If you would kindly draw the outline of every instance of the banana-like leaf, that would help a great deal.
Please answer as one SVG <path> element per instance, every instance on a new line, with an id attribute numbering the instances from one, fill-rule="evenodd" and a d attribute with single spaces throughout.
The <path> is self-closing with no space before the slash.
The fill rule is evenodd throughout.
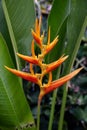
<path id="1" fill-rule="evenodd" d="M 35 13 L 34 4 L 33 0 L 29 1 L 31 0 L 25 0 L 27 1 L 21 0 L 12 0 L 14 1 L 10 0 L 2 0 L 3 11 L 4 11 L 5 16 L 9 32 L 13 48 L 15 55 L 17 66 L 19 69 L 19 63 L 17 55 L 16 57 L 16 52 L 23 53 L 21 54 L 26 54 L 28 55 L 31 51 L 30 52 L 31 38 L 32 40 L 31 31 L 32 26 L 33 28 L 35 17 Z"/>
<path id="2" fill-rule="evenodd" d="M 69 14 L 70 12 L 69 13 L 70 9 L 69 11 L 70 0 L 64 0 L 66 1 L 58 0 L 54 0 L 52 7 L 52 9 L 48 19 L 48 25 L 51 26 L 51 32 L 52 36 L 51 34 L 51 40 L 53 40 L 56 35 L 58 35 L 60 28 L 61 30 L 62 25 Z"/>
<path id="3" fill-rule="evenodd" d="M 68 18 L 67 25 L 67 45 L 64 53 L 68 55 L 69 55 L 69 57 L 67 61 L 66 62 L 65 68 L 64 70 L 64 74 L 67 73 L 69 73 L 71 69 L 75 59 L 77 53 L 80 45 L 81 40 L 84 34 L 87 24 L 87 17 L 86 19 L 87 13 L 87 0 L 79 0 L 81 1 L 75 0 L 76 1 L 72 0 L 71 1 L 70 9 L 71 8 L 70 14 Z M 68 65 L 68 69 L 67 67 Z"/>
<path id="4" fill-rule="evenodd" d="M 6 21 L 4 16 L 4 12 L 3 12 L 1 0 L 0 1 L 0 31 L 4 37 L 5 41 L 7 41 L 7 44 L 10 51 L 10 54 L 13 60 L 13 62 L 16 68 L 16 64 L 14 54 L 13 49 L 10 38 L 7 26 Z"/>
<path id="5" fill-rule="evenodd" d="M 64 49 L 65 44 L 64 40 L 65 42 L 66 28 L 67 18 L 70 12 L 69 8 L 70 2 L 69 0 L 61 1 L 63 0 L 54 0 L 53 4 L 52 9 L 48 18 L 48 26 L 52 27 L 51 28 L 51 42 L 58 34 L 59 36 L 59 40 L 58 42 L 51 52 L 49 53 L 47 58 L 48 62 L 53 62 L 51 61 L 56 60 L 61 56 Z"/>
<path id="6" fill-rule="evenodd" d="M 4 67 L 4 65 L 6 65 L 10 67 L 14 67 L 12 61 L 6 44 L 1 34 L 0 35 L 0 126 L 1 130 L 5 130 L 6 129 L 11 130 L 15 130 L 17 128 L 22 129 L 20 128 L 24 128 L 25 130 L 26 126 L 28 130 L 34 129 L 32 130 L 34 130 L 35 126 L 34 125 L 34 121 L 29 107 L 25 97 L 24 94 L 19 78 L 7 71 Z M 32 128 L 31 126 L 32 124 Z"/>

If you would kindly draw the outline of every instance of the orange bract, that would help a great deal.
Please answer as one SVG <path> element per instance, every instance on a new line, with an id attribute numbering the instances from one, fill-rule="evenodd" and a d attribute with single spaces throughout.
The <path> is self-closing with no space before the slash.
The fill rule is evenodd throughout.
<path id="1" fill-rule="evenodd" d="M 48 39 L 47 44 L 43 44 L 43 41 L 44 35 L 41 35 L 40 30 L 41 32 L 41 17 L 40 20 L 36 19 L 35 28 L 35 32 L 33 29 L 31 30 L 33 38 L 32 43 L 31 49 L 32 55 L 33 56 L 28 56 L 17 53 L 18 56 L 24 60 L 30 63 L 30 73 L 28 73 L 22 72 L 14 69 L 8 68 L 10 67 L 5 66 L 5 68 L 14 74 L 20 77 L 35 83 L 39 85 L 40 89 L 40 95 L 39 93 L 38 103 L 40 103 L 42 99 L 42 97 L 46 94 L 47 94 L 55 89 L 59 87 L 72 78 L 78 73 L 80 72 L 82 68 L 78 69 L 67 75 L 57 80 L 53 81 L 52 80 L 52 71 L 55 69 L 65 61 L 68 57 L 69 56 L 61 56 L 58 60 L 53 62 L 49 64 L 47 64 L 43 63 L 44 59 L 44 56 L 51 51 L 56 44 L 57 44 L 58 40 L 58 35 L 51 43 L 50 40 L 50 29 L 49 27 L 48 34 Z M 40 49 L 41 50 L 41 54 L 38 54 L 38 56 L 35 55 L 34 48 L 34 43 L 35 45 L 34 40 Z M 41 73 L 39 74 L 34 72 L 33 68 L 33 64 L 38 65 L 41 69 Z M 43 78 L 48 72 L 48 82 L 47 84 L 43 84 L 42 82 Z"/>
<path id="2" fill-rule="evenodd" d="M 28 73 L 19 71 L 15 69 L 12 69 L 6 66 L 5 67 L 5 68 L 14 74 L 26 80 L 28 80 L 37 84 L 38 84 L 38 79 L 36 75 L 32 75 Z"/>

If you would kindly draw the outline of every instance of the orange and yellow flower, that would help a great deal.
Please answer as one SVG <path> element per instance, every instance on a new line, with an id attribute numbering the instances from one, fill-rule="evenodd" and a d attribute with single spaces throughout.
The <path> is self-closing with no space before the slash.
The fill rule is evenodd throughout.
<path id="1" fill-rule="evenodd" d="M 49 27 L 48 35 L 48 39 L 47 44 L 44 45 L 43 42 L 44 34 L 41 35 L 40 30 L 41 32 L 41 17 L 40 20 L 37 20 L 36 18 L 35 28 L 35 32 L 33 29 L 31 30 L 33 38 L 31 48 L 32 56 L 28 56 L 17 53 L 18 56 L 24 60 L 30 63 L 30 73 L 23 72 L 18 70 L 12 69 L 6 66 L 4 67 L 8 70 L 14 74 L 22 78 L 35 83 L 39 85 L 40 89 L 40 95 L 39 93 L 38 103 L 40 103 L 44 95 L 48 94 L 49 93 L 55 89 L 59 87 L 64 84 L 64 83 L 68 81 L 81 71 L 82 68 L 78 69 L 67 75 L 57 80 L 53 81 L 52 80 L 52 71 L 62 64 L 68 57 L 69 56 L 64 56 L 64 55 L 60 57 L 57 61 L 51 62 L 53 63 L 47 64 L 43 63 L 44 59 L 44 56 L 51 51 L 56 44 L 57 44 L 58 40 L 58 35 L 51 43 L 50 40 L 50 29 Z M 35 43 L 33 42 L 37 42 L 36 43 L 40 49 L 41 51 L 41 53 L 36 56 L 34 50 L 34 45 Z M 38 65 L 41 69 L 41 73 L 39 74 L 34 72 L 33 68 L 33 64 Z M 42 83 L 43 77 L 47 74 L 49 74 L 48 83 L 46 84 Z"/>

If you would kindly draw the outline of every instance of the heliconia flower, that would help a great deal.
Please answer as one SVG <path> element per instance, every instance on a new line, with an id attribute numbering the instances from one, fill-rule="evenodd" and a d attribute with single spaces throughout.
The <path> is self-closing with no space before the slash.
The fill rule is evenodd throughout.
<path id="1" fill-rule="evenodd" d="M 40 47 L 42 47 L 42 42 L 44 37 L 44 33 L 42 36 L 40 33 L 41 24 L 42 18 L 40 16 L 40 20 L 36 19 L 35 26 L 35 31 L 32 30 L 34 29 L 31 29 L 32 35 L 34 39 L 37 43 L 39 46 Z"/>
<path id="2" fill-rule="evenodd" d="M 43 73 L 45 74 L 51 71 L 52 71 L 62 64 L 68 57 L 69 56 L 64 56 L 66 57 L 61 57 L 56 61 L 46 65 L 45 69 Z"/>
<path id="3" fill-rule="evenodd" d="M 32 56 L 35 58 L 36 57 L 34 47 L 34 40 L 32 40 L 31 49 Z"/>
<path id="4" fill-rule="evenodd" d="M 40 47 L 42 46 L 42 42 L 43 38 L 37 35 L 39 34 L 36 33 L 32 30 L 31 29 L 32 35 L 34 39 Z"/>
<path id="5" fill-rule="evenodd" d="M 38 79 L 36 75 L 32 75 L 28 73 L 19 71 L 15 69 L 12 69 L 6 66 L 5 67 L 5 68 L 14 74 L 26 80 L 33 82 L 37 84 L 39 83 Z"/>
<path id="6" fill-rule="evenodd" d="M 58 35 L 50 44 L 50 28 L 49 26 L 48 34 L 48 38 L 47 45 L 43 45 L 43 54 L 44 56 L 51 51 L 56 44 L 57 44 L 58 40 Z"/>
<path id="7" fill-rule="evenodd" d="M 44 85 L 41 89 L 39 96 L 39 98 L 38 102 L 40 103 L 42 99 L 42 97 L 46 94 L 50 93 L 51 92 L 57 88 L 58 88 L 62 85 L 68 81 L 81 71 L 83 67 L 82 67 L 78 69 L 63 77 L 50 83 L 51 84 L 44 84 Z"/>
<path id="8" fill-rule="evenodd" d="M 43 44 L 43 41 L 44 35 L 42 35 L 40 34 L 41 22 L 41 17 L 40 20 L 36 19 L 35 27 L 35 31 L 32 30 L 33 40 L 32 39 L 31 51 L 32 55 L 30 56 L 28 56 L 17 53 L 18 56 L 24 60 L 30 63 L 30 73 L 22 72 L 18 70 L 9 68 L 10 67 L 5 66 L 5 68 L 14 74 L 24 79 L 35 83 L 39 85 L 40 89 L 40 92 L 38 100 L 38 104 L 40 104 L 41 101 L 43 96 L 46 94 L 50 93 L 50 92 L 59 87 L 72 78 L 78 73 L 80 72 L 82 68 L 78 69 L 67 75 L 57 80 L 53 81 L 52 80 L 52 71 L 62 64 L 67 58 L 69 56 L 64 56 L 64 55 L 59 58 L 58 60 L 51 63 L 47 64 L 44 63 L 44 56 L 51 51 L 56 44 L 57 44 L 58 40 L 58 35 L 51 43 L 50 40 L 50 29 L 49 27 L 48 34 L 48 39 L 47 44 Z M 34 47 L 34 42 L 35 40 L 38 45 L 41 51 L 41 53 L 36 56 L 35 54 Z M 41 73 L 35 73 L 33 68 L 33 64 L 38 65 L 41 69 Z M 48 83 L 46 84 L 43 83 L 43 78 L 47 73 L 48 75 Z"/>
<path id="9" fill-rule="evenodd" d="M 38 65 L 39 63 L 39 61 L 37 57 L 28 56 L 17 53 L 18 56 L 24 60 L 30 63 Z"/>
<path id="10" fill-rule="evenodd" d="M 48 35 L 48 40 L 47 45 L 51 44 L 50 43 L 50 28 L 49 26 Z"/>
<path id="11" fill-rule="evenodd" d="M 43 54 L 44 56 L 52 50 L 57 43 L 58 41 L 58 35 L 51 43 L 43 46 Z"/>
<path id="12" fill-rule="evenodd" d="M 37 33 L 40 38 L 40 35 L 41 27 L 42 17 L 39 18 L 41 19 L 37 19 L 36 17 L 35 25 L 35 29 L 36 35 Z"/>

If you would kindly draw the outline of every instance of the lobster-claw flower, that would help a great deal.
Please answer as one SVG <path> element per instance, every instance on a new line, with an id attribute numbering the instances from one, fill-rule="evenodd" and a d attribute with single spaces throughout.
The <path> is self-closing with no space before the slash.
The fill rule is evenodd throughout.
<path id="1" fill-rule="evenodd" d="M 18 56 L 24 60 L 30 63 L 38 65 L 39 63 L 39 61 L 37 57 L 28 56 L 17 53 Z"/>
<path id="2" fill-rule="evenodd" d="M 47 45 L 44 45 L 44 53 L 43 51 L 44 55 L 45 55 L 52 50 L 55 45 L 57 44 L 58 40 L 58 35 L 50 44 L 50 28 L 49 26 L 48 34 L 48 38 Z"/>
<path id="3" fill-rule="evenodd" d="M 68 57 L 69 56 L 63 56 L 65 57 L 61 57 L 56 61 L 46 65 L 46 66 L 43 73 L 45 73 L 43 74 L 49 73 L 49 72 L 54 70 L 64 62 Z"/>
<path id="4" fill-rule="evenodd" d="M 34 39 L 41 48 L 42 45 L 43 36 L 41 37 L 35 32 L 32 30 L 31 29 L 32 35 Z"/>
<path id="5" fill-rule="evenodd" d="M 46 45 L 43 46 L 43 54 L 44 56 L 52 50 L 57 43 L 58 41 L 58 35 L 50 44 Z"/>
<path id="6" fill-rule="evenodd" d="M 32 28 L 31 31 L 32 35 L 35 41 L 36 41 L 40 48 L 42 47 L 43 37 L 44 39 L 44 33 L 42 36 L 40 33 L 41 24 L 41 20 L 42 20 L 40 16 L 40 20 L 36 19 L 35 26 L 35 32 Z"/>
<path id="7" fill-rule="evenodd" d="M 44 63 L 44 56 L 50 52 L 54 47 L 57 44 L 58 40 L 58 35 L 51 43 L 50 40 L 50 29 L 49 27 L 48 34 L 48 39 L 47 44 L 43 44 L 43 41 L 44 35 L 42 35 L 40 34 L 41 30 L 40 27 L 41 29 L 41 17 L 40 20 L 36 19 L 35 28 L 35 30 L 32 29 L 32 34 L 33 38 L 31 47 L 31 51 L 32 55 L 30 56 L 28 56 L 17 53 L 18 56 L 24 60 L 30 63 L 30 73 L 22 72 L 18 70 L 9 68 L 10 67 L 5 66 L 5 68 L 14 74 L 24 79 L 35 83 L 39 85 L 40 89 L 40 95 L 39 93 L 38 103 L 40 103 L 43 96 L 47 94 L 55 89 L 59 87 L 72 78 L 78 73 L 80 72 L 82 68 L 78 69 L 67 75 L 57 80 L 53 81 L 52 80 L 52 71 L 58 67 L 60 65 L 66 60 L 68 56 L 61 56 L 58 60 L 51 63 L 47 64 Z M 35 40 L 38 45 L 40 50 L 40 54 L 36 55 L 35 53 L 34 46 L 34 42 Z M 33 68 L 33 64 L 37 65 L 41 68 L 41 72 L 40 73 L 36 73 Z M 48 75 L 48 83 L 46 84 L 43 83 L 43 78 L 47 73 Z"/>
<path id="8" fill-rule="evenodd" d="M 28 73 L 19 71 L 15 69 L 12 69 L 6 66 L 5 67 L 5 68 L 17 76 L 18 76 L 26 80 L 33 82 L 37 84 L 39 83 L 38 80 L 37 76 L 36 75 L 32 75 Z"/>
<path id="9" fill-rule="evenodd" d="M 82 70 L 82 67 L 78 69 L 63 77 L 50 83 L 51 84 L 44 84 L 44 85 L 41 89 L 39 97 L 39 104 L 41 101 L 43 96 L 51 92 L 57 88 L 58 88 L 62 85 L 68 81 L 72 78 Z"/>

